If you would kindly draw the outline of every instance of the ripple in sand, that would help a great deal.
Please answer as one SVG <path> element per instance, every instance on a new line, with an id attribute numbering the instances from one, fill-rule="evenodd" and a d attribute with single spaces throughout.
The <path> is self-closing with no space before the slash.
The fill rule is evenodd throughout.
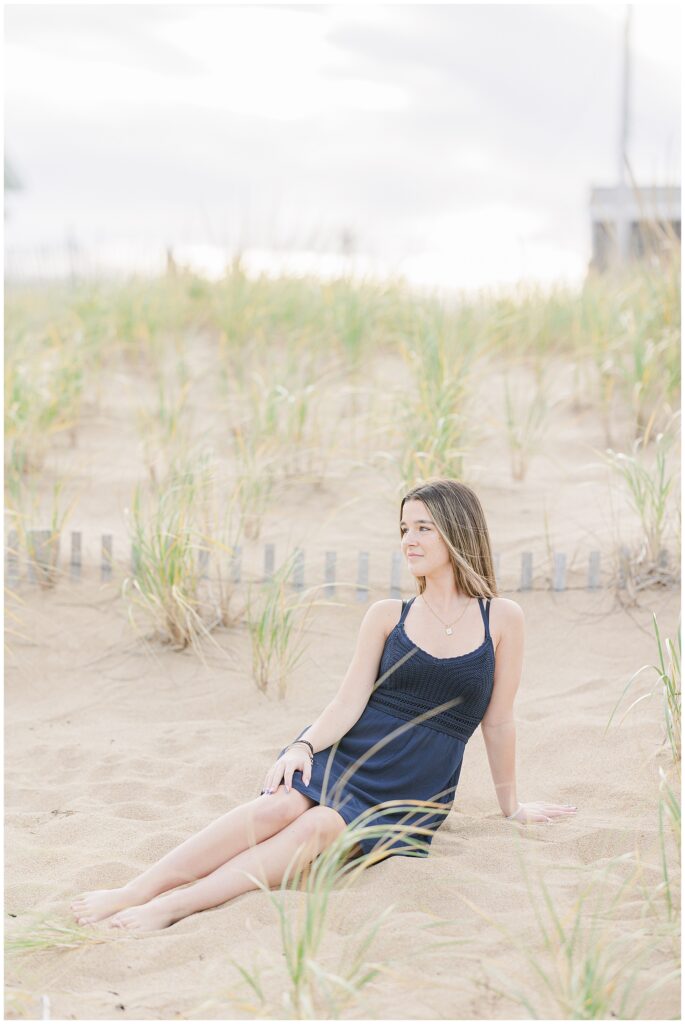
<path id="1" fill-rule="evenodd" d="M 167 810 L 156 805 L 145 803 L 121 803 L 116 805 L 112 809 L 116 818 L 130 819 L 144 821 L 148 820 L 153 821 L 163 819 L 167 817 Z"/>

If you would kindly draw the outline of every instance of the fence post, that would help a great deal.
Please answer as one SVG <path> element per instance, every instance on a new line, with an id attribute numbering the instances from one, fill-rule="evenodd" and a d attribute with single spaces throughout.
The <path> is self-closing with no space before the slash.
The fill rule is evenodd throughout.
<path id="1" fill-rule="evenodd" d="M 29 581 L 35 584 L 40 582 L 47 583 L 51 581 L 51 569 L 53 562 L 50 553 L 52 532 L 48 530 L 30 530 L 27 535 L 27 543 L 29 558 Z M 57 554 L 54 560 L 55 567 L 60 548 L 57 540 Z"/>
<path id="2" fill-rule="evenodd" d="M 369 552 L 363 551 L 358 553 L 358 561 L 357 584 L 356 597 L 357 601 L 362 603 L 368 600 L 369 586 Z"/>
<path id="3" fill-rule="evenodd" d="M 326 586 L 324 592 L 324 597 L 329 598 L 333 597 L 335 593 L 336 559 L 336 553 L 332 551 L 325 551 L 325 578 Z"/>
<path id="4" fill-rule="evenodd" d="M 12 530 L 8 533 L 6 553 L 6 570 L 8 585 L 9 589 L 17 589 L 19 578 L 19 561 L 18 557 L 19 541 L 18 531 Z"/>
<path id="5" fill-rule="evenodd" d="M 231 581 L 235 584 L 239 583 L 241 579 L 241 545 L 235 545 L 232 551 L 230 566 L 231 570 Z"/>
<path id="6" fill-rule="evenodd" d="M 272 543 L 265 544 L 264 559 L 264 579 L 265 581 L 273 576 L 274 572 L 275 552 L 275 545 Z"/>
<path id="7" fill-rule="evenodd" d="M 565 589 L 566 571 L 566 554 L 562 552 L 556 552 L 554 555 L 554 564 L 552 589 L 556 591 L 561 591 Z"/>
<path id="8" fill-rule="evenodd" d="M 198 554 L 198 573 L 200 580 L 204 580 L 208 578 L 208 570 L 210 553 L 207 548 L 200 548 Z"/>
<path id="9" fill-rule="evenodd" d="M 304 587 L 304 551 L 299 547 L 295 549 L 293 565 L 293 573 L 292 578 L 294 590 L 302 591 Z"/>
<path id="10" fill-rule="evenodd" d="M 401 598 L 401 578 L 402 556 L 401 551 L 394 551 L 392 555 L 391 568 L 390 593 L 390 598 Z"/>
<path id="11" fill-rule="evenodd" d="M 82 566 L 82 539 L 80 531 L 71 531 L 70 577 L 73 580 L 80 579 Z"/>
<path id="12" fill-rule="evenodd" d="M 106 581 L 111 579 L 112 575 L 112 534 L 103 534 L 101 540 L 101 581 Z"/>
<path id="13" fill-rule="evenodd" d="M 521 558 L 521 577 L 519 590 L 523 591 L 532 589 L 532 552 L 523 552 Z"/>

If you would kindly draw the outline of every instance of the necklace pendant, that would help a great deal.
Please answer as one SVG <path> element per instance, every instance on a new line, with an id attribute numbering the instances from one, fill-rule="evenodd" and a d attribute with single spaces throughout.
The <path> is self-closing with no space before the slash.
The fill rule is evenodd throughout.
<path id="1" fill-rule="evenodd" d="M 453 632 L 451 627 L 446 627 L 446 634 L 448 635 L 452 635 L 452 631 Z"/>

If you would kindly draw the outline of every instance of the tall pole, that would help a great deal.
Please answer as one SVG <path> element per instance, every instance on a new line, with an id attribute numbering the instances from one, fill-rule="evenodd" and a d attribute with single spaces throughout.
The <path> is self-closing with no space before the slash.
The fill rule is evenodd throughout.
<path id="1" fill-rule="evenodd" d="M 617 217 L 616 226 L 617 258 L 618 264 L 625 264 L 629 258 L 630 248 L 630 191 L 627 179 L 627 152 L 628 146 L 630 83 L 631 76 L 630 55 L 630 38 L 632 14 L 632 4 L 626 6 L 626 15 L 624 25 L 624 35 L 621 102 L 621 120 L 619 137 L 618 170 Z"/>

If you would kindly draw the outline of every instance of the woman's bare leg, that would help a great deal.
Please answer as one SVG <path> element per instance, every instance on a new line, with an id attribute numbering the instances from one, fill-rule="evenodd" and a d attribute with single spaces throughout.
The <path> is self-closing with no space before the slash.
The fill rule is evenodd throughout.
<path id="1" fill-rule="evenodd" d="M 302 869 L 335 839 L 346 826 L 344 819 L 332 807 L 316 806 L 306 811 L 278 833 L 251 848 L 245 850 L 200 880 L 187 887 L 163 894 L 141 906 L 135 906 L 117 913 L 107 922 L 108 926 L 143 931 L 163 928 L 191 914 L 223 904 L 239 895 L 259 887 L 245 873 L 251 873 L 271 889 L 281 883 L 289 866 L 291 879 L 298 868 Z"/>
<path id="2" fill-rule="evenodd" d="M 71 907 L 78 924 L 91 924 L 128 907 L 137 906 L 168 890 L 200 879 L 243 851 L 260 843 L 277 833 L 314 805 L 316 801 L 293 789 L 288 794 L 281 785 L 272 795 L 263 795 L 228 812 L 163 856 L 158 862 L 121 888 L 89 892 L 72 902 Z"/>

